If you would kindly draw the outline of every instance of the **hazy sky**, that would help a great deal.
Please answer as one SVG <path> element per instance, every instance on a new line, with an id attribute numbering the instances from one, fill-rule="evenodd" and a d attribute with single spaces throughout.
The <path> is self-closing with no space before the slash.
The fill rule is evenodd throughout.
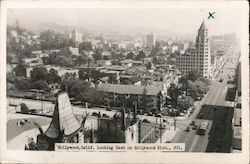
<path id="1" fill-rule="evenodd" d="M 189 9 L 99 9 L 92 9 L 87 8 L 83 9 L 10 9 L 8 12 L 7 23 L 13 23 L 15 19 L 19 19 L 20 25 L 24 25 L 28 26 L 33 24 L 44 23 L 54 23 L 59 25 L 63 25 L 79 27 L 85 27 L 95 29 L 112 30 L 124 32 L 134 31 L 139 32 L 143 31 L 154 32 L 165 30 L 181 33 L 196 33 L 203 19 L 205 19 L 210 34 L 218 34 L 238 32 L 241 25 L 241 18 L 239 10 L 225 9 L 216 10 L 196 9 L 191 10 Z M 215 19 L 208 19 L 208 12 L 216 12 L 214 15 Z"/>

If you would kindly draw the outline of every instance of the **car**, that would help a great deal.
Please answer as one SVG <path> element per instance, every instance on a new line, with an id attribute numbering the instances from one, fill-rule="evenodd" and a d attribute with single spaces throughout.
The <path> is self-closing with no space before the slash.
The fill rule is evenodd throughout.
<path id="1" fill-rule="evenodd" d="M 194 100 L 199 101 L 201 100 L 201 97 L 198 97 Z"/>
<path id="2" fill-rule="evenodd" d="M 192 128 L 193 130 L 197 130 L 198 126 L 196 125 L 195 124 Z"/>
<path id="3" fill-rule="evenodd" d="M 113 111 L 109 108 L 106 108 L 106 111 Z"/>
<path id="4" fill-rule="evenodd" d="M 100 117 L 100 113 L 93 112 L 92 115 L 93 116 L 95 116 Z"/>
<path id="5" fill-rule="evenodd" d="M 110 117 L 106 114 L 104 112 L 102 116 L 107 118 Z"/>
<path id="6" fill-rule="evenodd" d="M 149 116 L 153 116 L 152 112 L 150 112 L 146 115 Z"/>
<path id="7" fill-rule="evenodd" d="M 194 126 L 195 125 L 195 121 L 192 121 L 190 124 L 190 126 Z"/>
<path id="8" fill-rule="evenodd" d="M 161 117 L 161 114 L 155 114 L 155 117 Z"/>
<path id="9" fill-rule="evenodd" d="M 146 123 L 150 123 L 150 121 L 146 119 L 145 119 L 141 122 Z"/>
<path id="10" fill-rule="evenodd" d="M 190 131 L 190 127 L 188 126 L 185 131 L 188 132 Z"/>

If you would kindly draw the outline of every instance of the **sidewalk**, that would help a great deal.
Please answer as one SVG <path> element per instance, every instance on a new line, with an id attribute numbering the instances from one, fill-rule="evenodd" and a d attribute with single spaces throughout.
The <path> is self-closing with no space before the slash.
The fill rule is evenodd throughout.
<path id="1" fill-rule="evenodd" d="M 166 143 L 171 142 L 172 139 L 173 141 L 173 137 L 174 138 L 176 134 L 179 130 L 177 127 L 175 131 L 173 126 L 169 126 L 167 127 L 166 128 L 163 134 L 162 135 L 162 142 L 160 142 L 160 138 L 155 142 L 158 143 Z"/>

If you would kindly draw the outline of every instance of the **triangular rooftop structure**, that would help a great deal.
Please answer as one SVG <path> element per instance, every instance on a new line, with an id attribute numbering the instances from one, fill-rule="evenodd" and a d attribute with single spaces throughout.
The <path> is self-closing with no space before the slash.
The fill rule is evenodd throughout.
<path id="1" fill-rule="evenodd" d="M 203 21 L 199 29 L 200 30 L 208 30 L 208 29 L 205 23 L 204 18 Z"/>
<path id="2" fill-rule="evenodd" d="M 175 70 L 175 74 L 180 75 L 182 74 L 177 67 Z"/>
<path id="3" fill-rule="evenodd" d="M 75 116 L 72 110 L 72 107 L 70 102 L 69 97 L 67 93 L 60 93 L 57 98 L 57 102 L 55 107 L 53 115 L 52 120 L 48 129 L 46 130 L 45 135 L 50 138 L 57 138 L 62 135 L 66 137 L 70 136 L 78 131 L 81 127 L 81 125 Z"/>

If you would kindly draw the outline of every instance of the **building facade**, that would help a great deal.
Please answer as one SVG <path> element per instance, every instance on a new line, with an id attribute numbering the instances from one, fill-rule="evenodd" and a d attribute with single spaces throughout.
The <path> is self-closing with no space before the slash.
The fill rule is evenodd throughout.
<path id="1" fill-rule="evenodd" d="M 147 108 L 147 110 L 158 111 L 160 110 L 161 97 L 162 97 L 160 88 L 153 86 L 141 86 L 133 85 L 113 84 L 100 84 L 97 89 L 98 92 L 102 92 L 107 94 L 104 100 L 111 104 L 111 102 L 112 102 L 118 106 L 122 106 L 125 104 L 126 107 L 135 106 L 131 104 L 133 104 L 137 102 L 140 109 L 140 110 L 145 111 L 146 109 L 144 108 Z"/>
<path id="2" fill-rule="evenodd" d="M 209 41 L 208 30 L 206 26 L 204 21 L 203 21 L 198 31 L 198 34 L 196 38 L 196 43 L 195 48 L 191 48 L 183 54 L 178 54 L 176 57 L 176 65 L 179 70 L 184 74 L 186 74 L 191 71 L 194 70 L 196 71 L 204 77 L 206 78 L 210 78 L 210 46 Z"/>
<path id="3" fill-rule="evenodd" d="M 146 38 L 146 47 L 152 48 L 153 46 L 154 48 L 155 42 L 155 38 L 153 33 L 151 33 L 147 35 Z"/>
<path id="4" fill-rule="evenodd" d="M 70 39 L 72 39 L 74 43 L 81 43 L 82 41 L 82 34 L 77 32 L 77 30 L 73 30 L 69 35 Z"/>

